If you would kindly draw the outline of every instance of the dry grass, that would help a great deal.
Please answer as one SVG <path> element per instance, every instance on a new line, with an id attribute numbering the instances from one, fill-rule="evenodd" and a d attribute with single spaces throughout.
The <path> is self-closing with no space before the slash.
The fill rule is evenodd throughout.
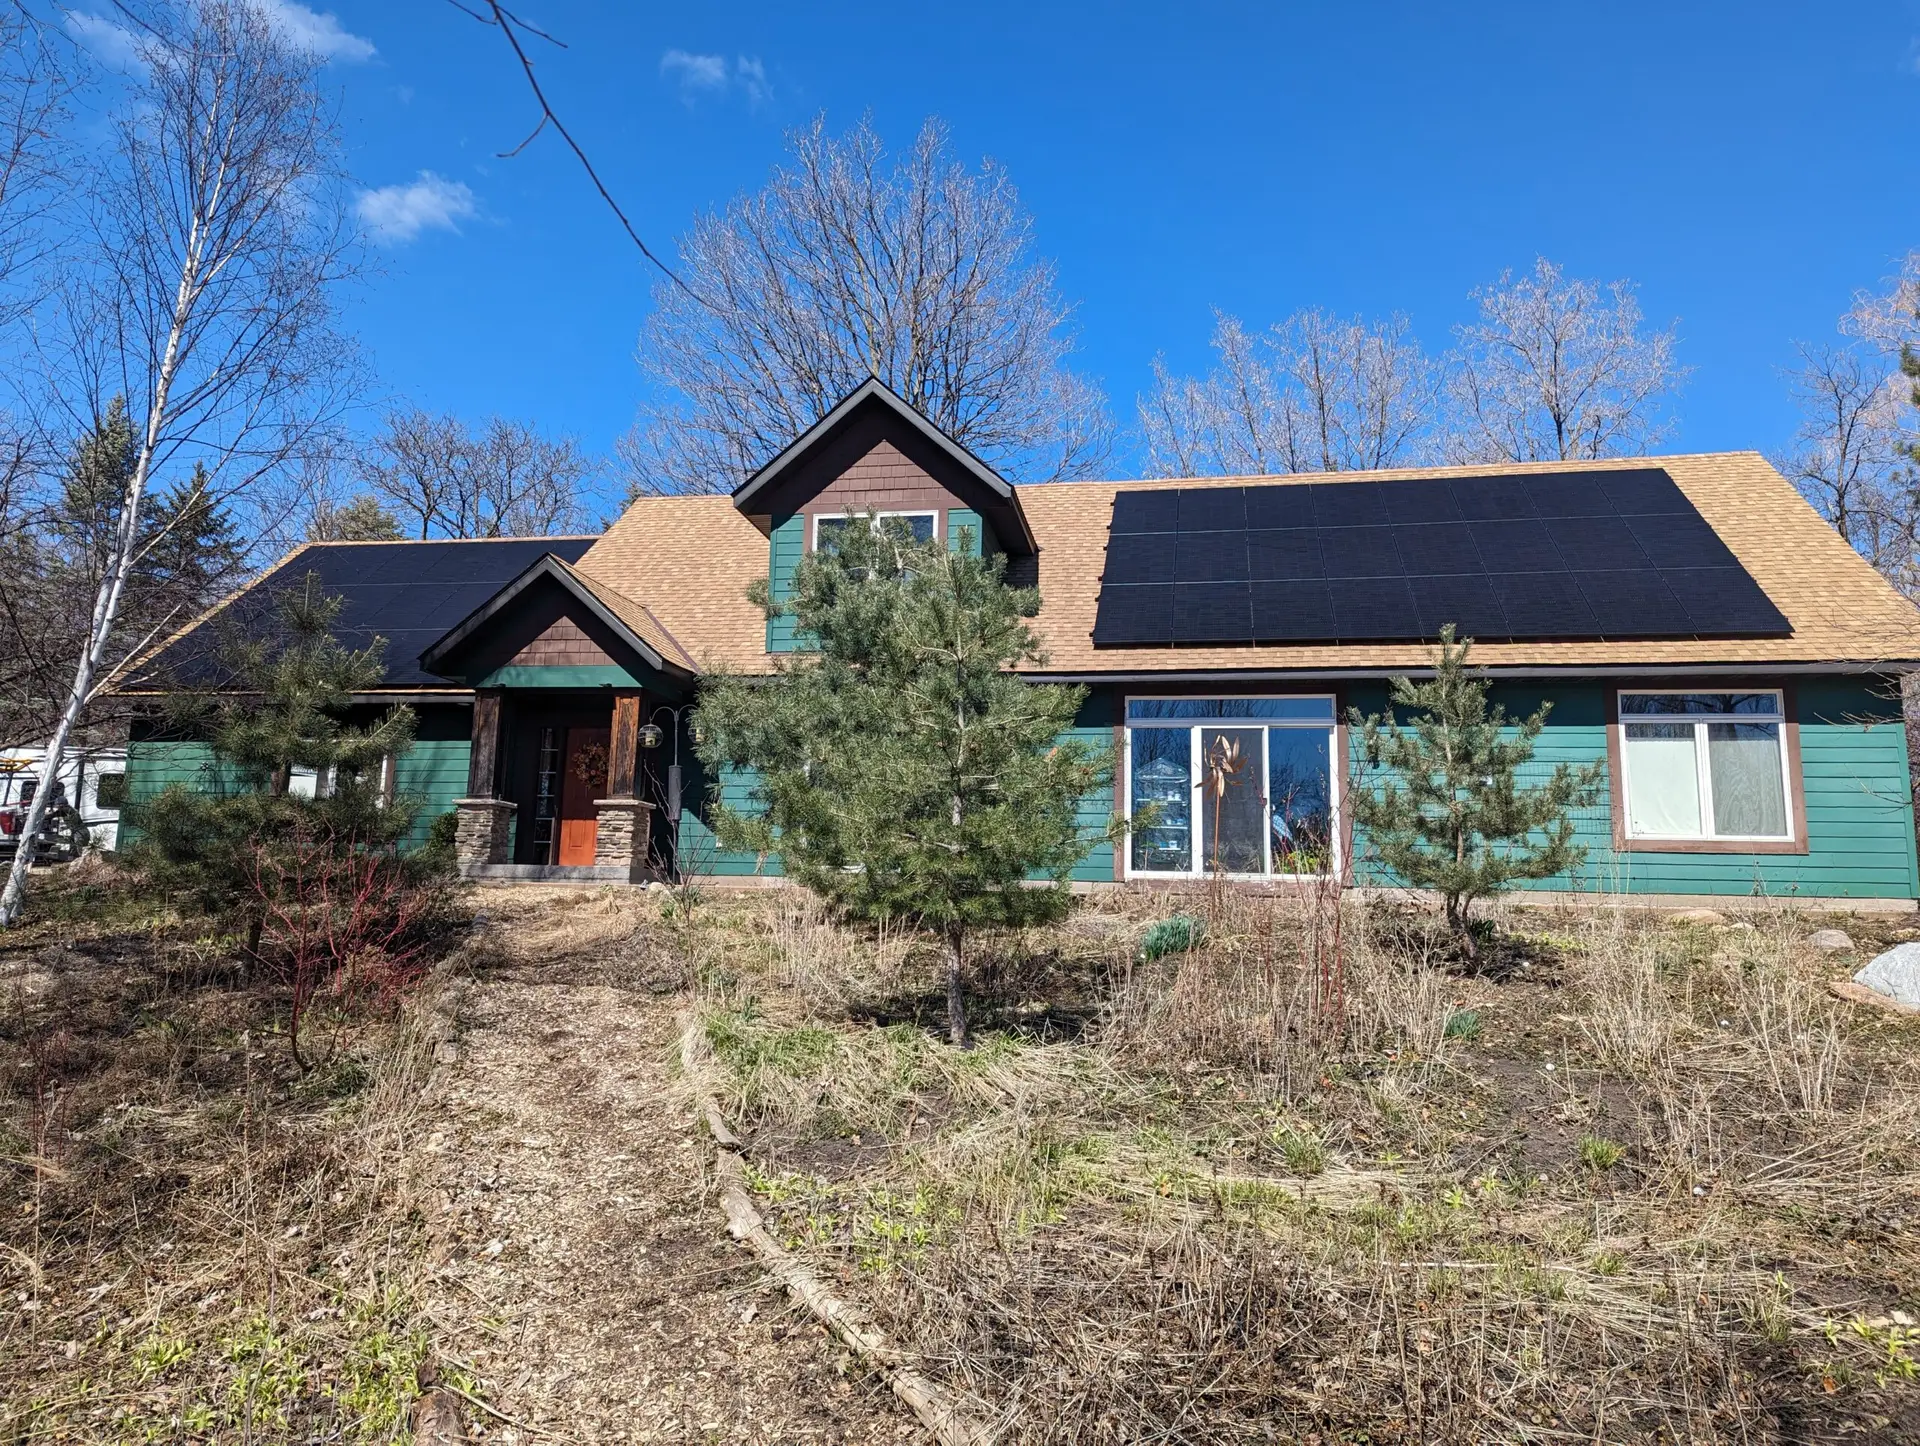
<path id="1" fill-rule="evenodd" d="M 421 1212 L 407 1168 L 434 1043 L 416 1020 L 330 1020 L 327 1063 L 304 1075 L 293 1069 L 283 1034 L 285 1000 L 236 976 L 221 941 L 204 938 L 115 879 L 116 897 L 83 901 L 44 885 L 34 900 L 40 917 L 0 955 L 0 1262 L 11 1301 L 0 1323 L 0 1438 L 10 1442 L 395 1440 L 430 1335 L 416 1308 Z"/>
<path id="2" fill-rule="evenodd" d="M 1706 1441 L 1903 1440 L 1920 1431 L 1912 1316 L 1920 1313 L 1920 1257 L 1907 1230 L 1920 1208 L 1920 1070 L 1912 1025 L 1839 1014 L 1792 917 L 1721 929 L 1681 928 L 1614 910 L 1508 917 L 1501 979 L 1462 975 L 1421 916 L 1348 903 L 1339 921 L 1342 976 L 1329 983 L 1327 900 L 1203 894 L 1181 899 L 1102 898 L 1059 929 L 1000 943 L 980 1011 L 994 1022 L 976 1056 L 954 1055 L 929 1036 L 911 1002 L 935 997 L 934 961 L 910 939 L 840 930 L 801 904 L 763 902 L 709 917 L 697 948 L 729 961 L 706 998 L 707 1077 L 756 1131 L 757 1185 L 776 1228 L 827 1267 L 862 1271 L 885 1322 L 987 1407 L 1012 1441 L 1509 1440 Z M 1149 964 L 1137 951 L 1144 926 L 1180 907 L 1206 918 L 1202 946 Z"/>

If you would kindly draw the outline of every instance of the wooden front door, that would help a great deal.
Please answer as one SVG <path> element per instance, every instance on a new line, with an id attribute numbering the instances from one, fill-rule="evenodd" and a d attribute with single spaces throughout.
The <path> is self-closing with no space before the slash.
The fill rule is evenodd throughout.
<path id="1" fill-rule="evenodd" d="M 559 820 L 558 863 L 562 865 L 591 865 L 595 862 L 597 822 L 594 800 L 606 797 L 610 731 L 607 727 L 568 727 Z"/>

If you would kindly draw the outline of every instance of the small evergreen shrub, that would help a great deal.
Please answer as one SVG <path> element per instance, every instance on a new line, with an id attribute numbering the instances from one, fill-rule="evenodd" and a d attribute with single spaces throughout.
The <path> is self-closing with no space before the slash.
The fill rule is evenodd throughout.
<path id="1" fill-rule="evenodd" d="M 1198 945 L 1204 933 L 1204 925 L 1201 920 L 1185 914 L 1179 914 L 1155 922 L 1148 927 L 1142 938 L 1141 953 L 1145 960 L 1151 961 L 1170 954 L 1189 951 Z"/>

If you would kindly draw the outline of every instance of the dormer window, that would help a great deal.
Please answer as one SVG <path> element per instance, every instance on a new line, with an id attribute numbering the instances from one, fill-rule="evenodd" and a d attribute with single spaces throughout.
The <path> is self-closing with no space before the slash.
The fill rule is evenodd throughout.
<path id="1" fill-rule="evenodd" d="M 897 520 L 904 524 L 914 543 L 930 543 L 937 535 L 938 513 L 933 510 L 881 511 L 868 515 L 869 525 L 877 529 L 888 520 Z M 812 545 L 815 551 L 832 548 L 839 533 L 853 519 L 845 515 L 823 515 L 815 515 Z"/>

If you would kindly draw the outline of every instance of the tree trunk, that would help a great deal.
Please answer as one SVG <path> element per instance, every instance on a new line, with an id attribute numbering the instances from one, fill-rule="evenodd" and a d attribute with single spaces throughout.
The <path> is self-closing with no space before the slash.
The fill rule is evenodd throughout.
<path id="1" fill-rule="evenodd" d="M 109 642 L 138 549 L 140 509 L 150 471 L 168 414 L 170 392 L 180 361 L 183 336 L 200 289 L 199 275 L 203 242 L 197 222 L 189 236 L 168 337 L 155 382 L 141 446 L 121 501 L 112 554 L 96 595 L 87 642 L 79 660 L 70 694 L 46 751 L 36 795 L 23 822 L 20 843 L 0 899 L 0 928 L 13 928 L 21 916 L 37 836 L 43 824 L 53 781 L 105 662 Z"/>
<path id="2" fill-rule="evenodd" d="M 1463 950 L 1469 963 L 1478 963 L 1478 949 L 1468 920 L 1466 907 L 1458 897 L 1449 895 L 1446 900 L 1446 913 L 1449 929 Z"/>
<path id="3" fill-rule="evenodd" d="M 956 1047 L 970 1050 L 972 1043 L 969 1032 L 963 983 L 964 953 L 964 930 L 960 924 L 950 924 L 946 930 L 948 1032 L 950 1043 Z"/>

